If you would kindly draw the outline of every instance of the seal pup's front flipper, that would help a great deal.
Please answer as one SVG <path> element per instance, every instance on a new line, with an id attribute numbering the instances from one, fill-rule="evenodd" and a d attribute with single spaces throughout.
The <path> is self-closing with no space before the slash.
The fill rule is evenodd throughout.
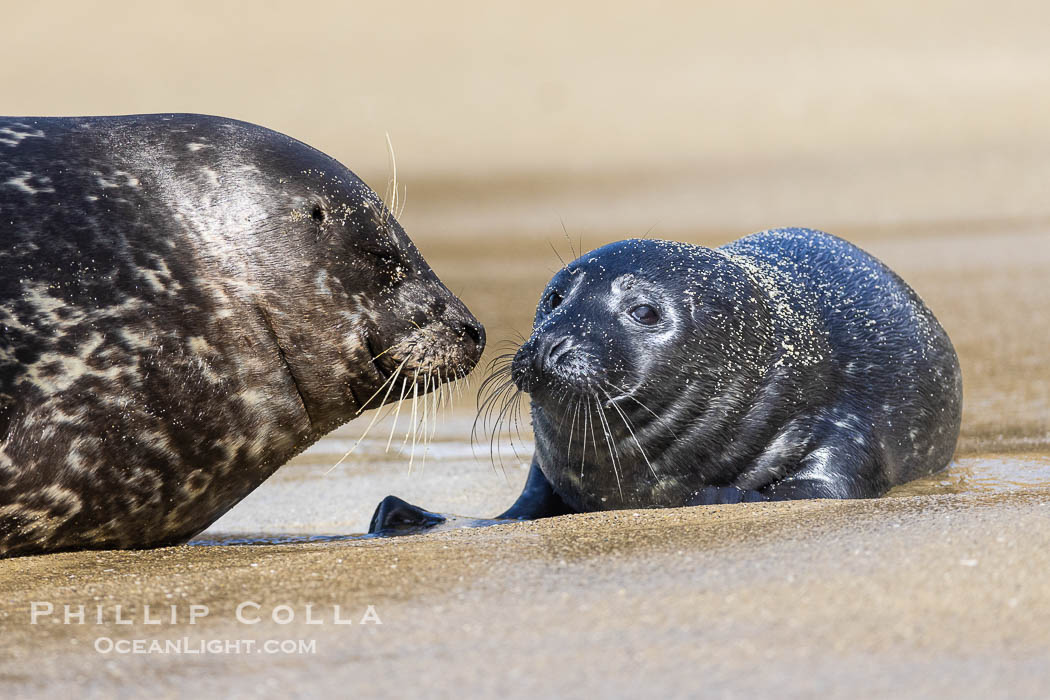
<path id="1" fill-rule="evenodd" d="M 485 526 L 557 516 L 574 512 L 555 492 L 534 460 L 521 495 L 508 510 L 492 519 L 469 518 L 426 511 L 395 496 L 387 496 L 378 506 L 371 520 L 369 534 L 380 536 L 393 536 L 443 530 Z"/>
<path id="2" fill-rule="evenodd" d="M 523 490 L 516 501 L 508 510 L 496 517 L 502 520 L 529 520 L 550 517 L 578 512 L 567 505 L 564 501 L 554 490 L 552 486 L 540 468 L 538 462 L 534 459 Z"/>

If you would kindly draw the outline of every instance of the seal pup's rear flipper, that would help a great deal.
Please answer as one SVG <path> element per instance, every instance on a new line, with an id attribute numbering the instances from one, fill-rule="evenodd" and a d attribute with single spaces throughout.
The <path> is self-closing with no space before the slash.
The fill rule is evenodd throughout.
<path id="1" fill-rule="evenodd" d="M 380 536 L 394 536 L 440 530 L 478 527 L 557 516 L 574 512 L 555 492 L 534 460 L 522 493 L 508 510 L 492 519 L 469 518 L 426 511 L 395 496 L 387 496 L 378 506 L 371 520 L 369 534 Z"/>
<path id="2" fill-rule="evenodd" d="M 424 531 L 444 522 L 448 519 L 439 514 L 426 511 L 390 494 L 379 503 L 372 517 L 369 528 L 369 534 L 391 535 L 408 534 Z"/>
<path id="3" fill-rule="evenodd" d="M 439 514 L 424 510 L 393 495 L 387 497 L 379 504 L 371 520 L 368 536 L 390 537 L 458 529 L 471 528 L 513 522 L 509 520 L 471 518 L 449 514 Z"/>

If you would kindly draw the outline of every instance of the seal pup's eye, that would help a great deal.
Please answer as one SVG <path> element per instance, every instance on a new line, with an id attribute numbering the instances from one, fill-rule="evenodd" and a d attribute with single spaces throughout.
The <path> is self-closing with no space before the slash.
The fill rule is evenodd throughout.
<path id="1" fill-rule="evenodd" d="M 320 204 L 315 204 L 311 209 L 310 214 L 311 218 L 315 223 L 319 224 L 323 223 L 326 217 L 323 209 Z"/>
<path id="2" fill-rule="evenodd" d="M 562 296 L 556 292 L 551 292 L 548 296 L 546 301 L 549 307 L 553 309 L 558 307 L 562 301 Z"/>
<path id="3" fill-rule="evenodd" d="M 660 320 L 660 316 L 656 309 L 648 305 L 643 304 L 634 307 L 628 311 L 630 315 L 636 322 L 645 325 L 654 325 Z"/>

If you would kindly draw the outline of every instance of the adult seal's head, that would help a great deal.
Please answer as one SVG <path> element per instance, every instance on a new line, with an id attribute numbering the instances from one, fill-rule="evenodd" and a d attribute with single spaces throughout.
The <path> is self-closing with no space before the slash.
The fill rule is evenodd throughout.
<path id="1" fill-rule="evenodd" d="M 414 382 L 425 390 L 469 373 L 483 350 L 485 332 L 463 304 L 441 283 L 380 199 L 355 175 L 332 158 L 287 136 L 247 123 L 196 114 L 95 118 L 0 118 L 0 555 L 81 547 L 144 546 L 181 541 L 204 528 L 265 479 L 279 465 L 336 426 Z"/>

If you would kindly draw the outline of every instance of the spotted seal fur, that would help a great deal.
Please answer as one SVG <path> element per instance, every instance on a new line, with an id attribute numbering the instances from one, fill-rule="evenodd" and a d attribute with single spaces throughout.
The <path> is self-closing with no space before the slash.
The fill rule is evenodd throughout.
<path id="1" fill-rule="evenodd" d="M 960 426 L 963 387 L 957 356 L 945 331 L 915 292 L 883 263 L 846 241 L 816 230 L 789 228 L 760 232 L 715 249 L 666 241 L 628 239 L 587 253 L 555 274 L 537 309 L 533 332 L 505 368 L 506 388 L 529 393 L 536 448 L 526 487 L 517 503 L 496 519 L 516 519 L 627 507 L 666 507 L 783 499 L 876 497 L 898 484 L 938 471 L 951 461 Z M 372 532 L 410 531 L 441 523 L 443 517 L 390 497 L 376 509 Z"/>
<path id="2" fill-rule="evenodd" d="M 441 283 L 383 203 L 361 180 L 334 159 L 292 138 L 252 124 L 209 116 L 178 114 L 75 118 L 0 118 L 0 556 L 73 549 L 147 547 L 182 542 L 213 522 L 295 454 L 360 411 L 384 382 L 411 380 L 429 388 L 469 372 L 482 352 L 485 332 L 463 304 Z"/>

